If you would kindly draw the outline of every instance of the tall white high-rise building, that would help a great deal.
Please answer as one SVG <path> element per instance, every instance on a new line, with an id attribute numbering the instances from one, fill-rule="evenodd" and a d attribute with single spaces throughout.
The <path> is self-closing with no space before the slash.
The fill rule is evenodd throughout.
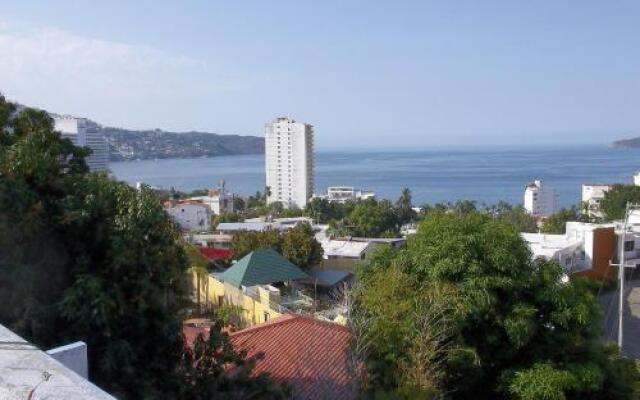
<path id="1" fill-rule="evenodd" d="M 313 125 L 300 123 L 288 118 L 282 117 L 265 125 L 265 144 L 266 186 L 271 190 L 266 202 L 271 203 L 279 201 L 286 207 L 304 207 L 313 195 L 314 187 Z"/>
<path id="2" fill-rule="evenodd" d="M 544 185 L 541 180 L 536 180 L 526 186 L 524 196 L 524 207 L 527 212 L 533 216 L 540 217 L 546 217 L 555 212 L 556 208 L 556 193 L 554 188 Z"/>
<path id="3" fill-rule="evenodd" d="M 108 169 L 109 152 L 108 145 L 103 135 L 98 131 L 97 127 L 92 125 L 84 118 L 77 118 L 69 116 L 62 116 L 60 117 L 54 117 L 55 126 L 55 130 L 61 132 L 61 137 L 70 139 L 76 146 L 88 147 L 92 150 L 92 154 L 85 160 L 91 171 L 102 171 Z"/>

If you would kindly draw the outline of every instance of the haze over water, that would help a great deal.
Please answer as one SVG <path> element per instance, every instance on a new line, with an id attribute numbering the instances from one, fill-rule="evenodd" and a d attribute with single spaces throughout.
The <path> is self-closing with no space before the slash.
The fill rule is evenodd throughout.
<path id="1" fill-rule="evenodd" d="M 316 193 L 324 192 L 328 186 L 346 185 L 375 191 L 379 198 L 395 199 L 404 186 L 412 190 L 414 204 L 470 199 L 489 204 L 502 200 L 515 204 L 521 204 L 525 184 L 537 178 L 556 188 L 559 206 L 569 206 L 580 201 L 582 183 L 631 183 L 633 174 L 640 169 L 640 149 L 629 150 L 611 149 L 602 144 L 589 146 L 527 147 L 468 150 L 391 151 L 357 152 L 316 151 Z M 264 154 L 192 159 L 149 160 L 111 163 L 110 167 L 116 178 L 134 184 L 141 181 L 151 185 L 188 191 L 200 188 L 215 187 L 220 180 L 225 179 L 228 190 L 243 195 L 248 195 L 264 189 Z"/>

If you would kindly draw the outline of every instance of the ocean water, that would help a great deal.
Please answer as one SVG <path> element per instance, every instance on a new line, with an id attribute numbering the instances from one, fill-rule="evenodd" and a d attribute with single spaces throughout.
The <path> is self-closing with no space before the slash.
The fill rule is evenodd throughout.
<path id="1" fill-rule="evenodd" d="M 604 145 L 584 146 L 495 148 L 491 149 L 443 149 L 423 151 L 330 152 L 318 151 L 316 155 L 316 193 L 324 192 L 328 186 L 346 185 L 375 191 L 378 197 L 395 199 L 403 187 L 410 187 L 414 204 L 470 199 L 489 204 L 502 200 L 515 204 L 521 203 L 525 184 L 537 178 L 555 188 L 560 206 L 569 206 L 580 201 L 582 183 L 631 183 L 633 174 L 640 169 L 640 149 L 629 150 L 611 149 Z M 110 168 L 116 178 L 134 184 L 140 180 L 151 185 L 188 191 L 199 188 L 214 187 L 223 178 L 229 190 L 246 196 L 264 188 L 264 155 L 243 155 L 208 158 L 131 161 L 110 163 Z"/>

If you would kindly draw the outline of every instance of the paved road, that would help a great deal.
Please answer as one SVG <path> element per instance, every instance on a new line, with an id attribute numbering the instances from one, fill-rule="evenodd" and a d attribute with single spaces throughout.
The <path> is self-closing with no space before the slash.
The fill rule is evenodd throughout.
<path id="1" fill-rule="evenodd" d="M 624 300 L 623 339 L 622 351 L 625 356 L 636 359 L 640 359 L 640 271 L 636 270 L 629 270 L 627 273 L 627 279 L 625 283 Z M 618 315 L 619 293 L 617 290 L 600 296 L 600 300 L 603 310 L 605 331 L 604 336 L 607 341 L 617 342 L 618 330 Z"/>

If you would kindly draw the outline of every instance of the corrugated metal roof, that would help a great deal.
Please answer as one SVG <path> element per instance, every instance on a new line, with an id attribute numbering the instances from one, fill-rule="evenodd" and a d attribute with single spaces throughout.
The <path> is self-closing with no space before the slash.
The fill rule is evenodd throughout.
<path id="1" fill-rule="evenodd" d="M 244 257 L 224 272 L 215 275 L 218 279 L 232 284 L 238 287 L 242 286 L 246 287 L 263 284 L 269 284 L 293 280 L 310 279 L 309 275 L 275 251 L 271 249 L 264 249 L 254 251 Z"/>
<path id="2" fill-rule="evenodd" d="M 330 256 L 343 257 L 359 258 L 364 251 L 369 247 L 369 243 L 367 242 L 344 241 L 338 240 L 326 240 L 321 242 L 324 252 L 325 258 Z"/>

